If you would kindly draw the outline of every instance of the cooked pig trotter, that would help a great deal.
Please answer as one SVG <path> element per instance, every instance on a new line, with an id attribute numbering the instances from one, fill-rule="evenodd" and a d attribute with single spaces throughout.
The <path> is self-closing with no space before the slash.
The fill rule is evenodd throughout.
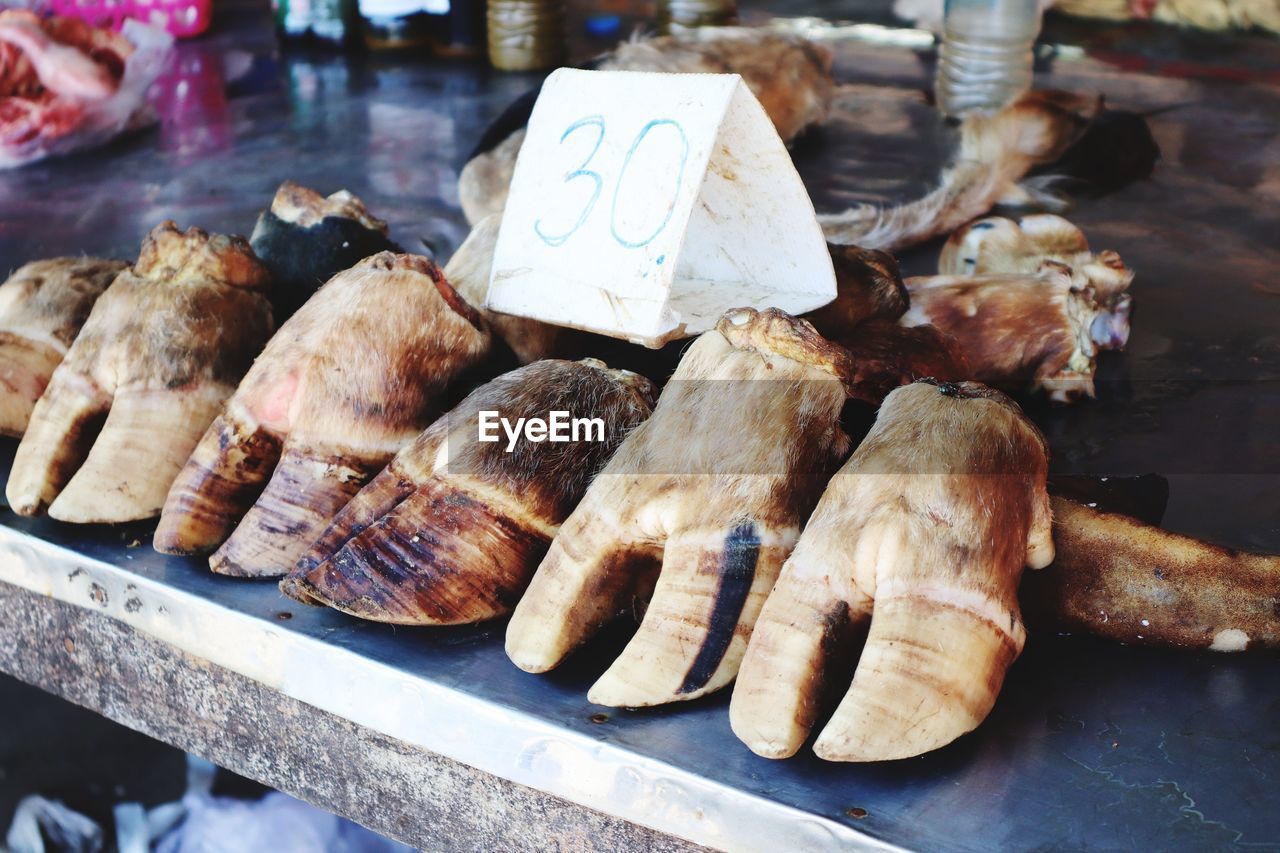
<path id="1" fill-rule="evenodd" d="M 943 746 L 978 725 L 991 709 L 1006 671 L 1021 650 L 1025 637 L 1015 593 L 1023 565 L 1040 568 L 1053 558 L 1046 480 L 1047 460 L 1045 440 L 1009 399 L 976 383 L 917 383 L 894 391 L 885 400 L 873 430 L 827 488 L 764 607 L 744 659 L 731 704 L 731 724 L 737 736 L 759 755 L 776 758 L 794 755 L 812 729 L 831 648 L 850 626 L 870 620 L 869 635 L 851 686 L 814 746 L 818 756 L 831 760 L 864 761 L 906 758 Z"/>
<path id="2" fill-rule="evenodd" d="M 1241 553 L 1172 533 L 1127 516 L 1102 512 L 1064 498 L 1053 498 L 1055 560 L 1052 566 L 1025 579 L 1021 594 L 1035 628 L 1088 633 L 1126 643 L 1173 646 L 1225 651 L 1280 648 L 1280 556 Z"/>
<path id="3" fill-rule="evenodd" d="M 630 372 L 609 370 L 599 361 L 573 362 L 546 360 L 510 372 L 478 389 L 393 459 L 388 468 L 346 506 L 282 587 L 290 594 L 322 602 L 366 619 L 403 624 L 458 624 L 485 620 L 509 612 L 529 581 L 557 528 L 582 496 L 593 473 L 605 463 L 628 431 L 649 415 L 656 392 L 649 381 Z M 506 442 L 477 442 L 479 412 L 496 411 L 509 420 L 544 417 L 555 410 L 603 420 L 603 435 L 564 444 L 524 443 L 507 453 Z"/>
<path id="4" fill-rule="evenodd" d="M 271 331 L 270 307 L 264 295 L 268 275 L 242 238 L 208 234 L 194 227 L 183 233 L 169 221 L 149 233 L 135 266 L 120 273 L 98 300 L 33 411 L 27 432 L 17 451 L 7 488 L 10 505 L 20 514 L 34 514 L 47 505 L 53 517 L 74 522 L 120 522 L 151 517 L 159 511 L 171 482 Z"/>
<path id="5" fill-rule="evenodd" d="M 170 491 L 155 537 L 155 548 L 169 553 L 203 553 L 218 548 L 209 563 L 216 572 L 245 576 L 280 576 L 287 572 L 342 507 L 406 443 L 436 415 L 449 384 L 487 353 L 490 335 L 479 315 L 461 299 L 436 266 L 424 258 L 385 252 L 370 257 L 331 279 L 272 338 L 215 424 L 207 432 Z"/>
<path id="6" fill-rule="evenodd" d="M 507 653 L 518 666 L 534 673 L 549 670 L 653 584 L 653 570 L 661 563 L 661 573 L 639 629 L 624 651 L 590 691 L 589 700 L 603 705 L 638 706 L 690 699 L 722 687 L 733 679 L 757 613 L 828 474 L 847 450 L 849 440 L 837 425 L 851 369 L 847 353 L 819 337 L 811 325 L 777 310 L 737 309 L 693 343 L 664 391 L 652 417 L 629 435 L 555 539 L 507 628 Z"/>
<path id="7" fill-rule="evenodd" d="M 68 257 L 31 262 L 18 269 L 0 288 L 0 433 L 19 437 L 25 432 L 33 408 L 88 316 L 96 300 L 128 264 L 122 261 L 88 258 Z"/>

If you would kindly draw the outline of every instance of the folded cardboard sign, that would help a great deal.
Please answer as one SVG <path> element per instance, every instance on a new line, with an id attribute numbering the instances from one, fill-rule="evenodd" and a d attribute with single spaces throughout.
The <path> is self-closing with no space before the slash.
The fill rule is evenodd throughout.
<path id="1" fill-rule="evenodd" d="M 763 108 L 737 75 L 667 74 L 560 69 L 547 78 L 531 117 L 515 170 L 495 252 L 487 301 L 489 309 L 593 331 L 651 346 L 706 331 L 727 309 L 777 307 L 797 314 L 823 306 L 837 295 L 832 263 L 811 202 L 783 144 Z"/>

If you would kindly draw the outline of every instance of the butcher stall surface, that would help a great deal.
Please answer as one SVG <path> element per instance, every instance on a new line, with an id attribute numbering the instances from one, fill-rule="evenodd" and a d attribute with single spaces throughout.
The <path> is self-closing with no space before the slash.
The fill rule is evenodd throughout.
<path id="1" fill-rule="evenodd" d="M 860 841 L 921 849 L 1223 849 L 1280 843 L 1273 781 L 1280 776 L 1280 680 L 1271 654 L 1236 656 L 1130 647 L 1084 638 L 1032 634 L 987 723 L 952 746 L 914 760 L 858 766 L 826 765 L 808 751 L 781 763 L 755 757 L 729 731 L 727 692 L 676 708 L 604 711 L 586 702 L 586 688 L 627 639 L 594 647 L 548 677 L 532 677 L 512 667 L 501 650 L 505 623 L 468 628 L 396 629 L 297 605 L 266 584 L 214 577 L 199 560 L 157 555 L 147 547 L 155 524 L 74 527 L 5 511 L 0 514 L 0 586 L 50 594 L 165 637 L 166 626 L 227 617 L 313 655 L 340 654 L 345 674 L 420 689 L 419 705 L 332 685 L 225 648 L 184 647 L 185 660 L 214 660 L 283 693 L 525 786 L 707 845 L 836 847 Z M 1280 65 L 1280 42 L 1259 37 L 1174 35 L 1154 25 L 1106 26 L 1113 38 L 1044 54 L 1037 85 L 1105 94 L 1111 104 L 1145 112 L 1164 155 L 1152 178 L 1100 197 L 1079 196 L 1070 216 L 1095 246 L 1117 250 L 1135 271 L 1133 331 L 1127 351 L 1100 357 L 1096 399 L 1064 408 L 1022 398 L 1053 447 L 1052 472 L 1104 475 L 1161 473 L 1171 482 L 1164 527 L 1233 547 L 1280 553 L 1280 244 L 1280 86 L 1257 68 Z M 392 240 L 445 261 L 468 233 L 457 202 L 457 173 L 488 122 L 537 80 L 453 65 L 276 53 L 264 11 L 221 3 L 219 35 L 181 46 L 187 95 L 178 109 L 161 94 L 162 125 L 94 151 L 0 175 L 0 267 L 7 271 L 31 259 L 74 254 L 129 258 L 148 229 L 166 219 L 246 236 L 283 179 L 329 192 L 346 187 L 390 223 Z M 913 197 L 935 177 L 949 149 L 945 133 L 923 95 L 931 71 L 929 51 L 869 43 L 862 32 L 832 41 L 840 89 L 831 122 L 797 142 L 793 156 L 819 211 Z M 352 810 L 300 776 L 250 761 L 258 749 L 289 765 L 288 745 L 267 728 L 237 735 L 237 750 L 222 759 L 337 810 Z M 0 652 L 0 667 L 50 687 L 65 643 L 51 636 L 44 643 Z M 441 837 L 401 819 L 404 805 L 388 799 L 355 819 L 422 846 Z M 901 254 L 904 276 L 934 274 L 940 244 L 936 242 Z M 356 763 L 325 768 L 358 790 L 378 768 Z M 1222 74 L 1224 45 L 1239 45 L 1241 74 Z M 382 701 L 417 715 L 389 721 L 370 709 Z M 1079 35 L 1083 27 L 1050 22 L 1049 39 Z M 434 707 L 473 711 L 466 719 L 441 722 Z M 5 475 L 16 443 L 4 439 L 0 452 Z M 763 21 L 768 13 L 744 3 L 747 23 Z M 490 734 L 511 753 L 481 748 Z M 364 702 L 345 715 L 341 697 Z M 1176 60 L 1198 44 L 1195 62 Z"/>

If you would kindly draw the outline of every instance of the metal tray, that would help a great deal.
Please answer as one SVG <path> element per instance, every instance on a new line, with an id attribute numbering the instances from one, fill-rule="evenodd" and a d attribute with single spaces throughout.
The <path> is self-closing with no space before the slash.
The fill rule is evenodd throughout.
<path id="1" fill-rule="evenodd" d="M 529 676 L 510 665 L 501 650 L 502 624 L 464 629 L 392 629 L 289 603 L 269 584 L 214 577 L 196 560 L 161 557 L 149 549 L 151 526 L 75 527 L 0 513 L 0 581 L 108 616 L 201 659 L 392 738 L 567 800 L 700 844 L 736 849 L 827 849 L 876 845 L 924 849 L 1279 849 L 1280 685 L 1274 656 L 1227 656 L 1132 648 L 1085 639 L 1034 635 L 985 725 L 949 748 L 917 759 L 869 766 L 830 766 L 807 754 L 782 763 L 755 758 L 729 732 L 725 695 L 652 711 L 616 711 L 588 705 L 585 690 L 626 637 L 610 636 L 549 676 Z M 1104 92 L 1114 104 L 1156 112 L 1151 122 L 1166 157 L 1153 180 L 1078 205 L 1072 216 L 1097 248 L 1115 248 L 1137 272 L 1135 329 L 1128 353 L 1104 359 L 1098 400 L 1064 410 L 1026 401 L 1054 445 L 1054 470 L 1108 474 L 1161 472 L 1173 482 L 1166 526 L 1238 547 L 1280 551 L 1280 296 L 1275 295 L 1280 264 L 1280 89 L 1264 83 L 1183 79 L 1117 71 L 1104 61 L 1067 51 L 1048 64 L 1039 84 Z M 284 177 L 327 190 L 347 186 L 393 225 L 393 238 L 416 250 L 424 240 L 447 255 L 466 232 L 456 205 L 456 171 L 486 121 L 532 81 L 468 68 L 269 55 L 260 21 L 247 29 L 257 37 L 186 44 L 187 70 L 238 71 L 227 101 L 212 97 L 161 127 L 94 153 L 0 175 L 0 267 L 62 252 L 131 255 L 148 227 L 163 219 L 244 233 Z M 928 184 L 946 154 L 946 133 L 920 95 L 929 74 L 924 54 L 835 35 L 838 75 L 846 82 L 833 123 L 799 144 L 794 156 L 819 208 L 904 196 Z M 903 254 L 905 273 L 929 272 L 937 246 Z M 267 751 L 275 735 L 263 730 L 246 735 Z"/>

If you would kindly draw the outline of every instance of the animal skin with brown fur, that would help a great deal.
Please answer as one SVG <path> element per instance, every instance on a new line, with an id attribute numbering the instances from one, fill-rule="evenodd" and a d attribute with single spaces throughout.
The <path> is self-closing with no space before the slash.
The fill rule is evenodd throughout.
<path id="1" fill-rule="evenodd" d="M 887 319 L 873 318 L 863 322 L 848 334 L 834 339 L 849 352 L 853 366 L 850 397 L 877 406 L 897 387 L 927 378 L 955 382 L 966 378 L 972 373 L 955 340 L 930 325 L 904 327 Z"/>
<path id="2" fill-rule="evenodd" d="M 1057 556 L 1052 566 L 1023 580 L 1022 596 L 1033 624 L 1060 631 L 1080 631 L 1126 643 L 1184 647 L 1228 652 L 1280 648 L 1280 556 L 1242 553 L 1173 533 L 1124 515 L 1102 512 L 1066 498 L 1052 499 Z"/>
<path id="3" fill-rule="evenodd" d="M 896 259 L 884 252 L 864 249 L 858 246 L 828 244 L 836 277 L 837 293 L 835 300 L 820 308 L 803 315 L 823 336 L 833 340 L 849 334 L 864 321 L 874 318 L 897 320 L 908 309 L 909 299 Z"/>
<path id="4" fill-rule="evenodd" d="M 943 172 L 938 188 L 918 200 L 885 209 L 867 204 L 839 213 L 818 216 L 829 242 L 892 251 L 909 247 L 950 232 L 989 211 L 996 203 L 1027 199 L 1019 183 L 1035 166 L 1053 163 L 1078 139 L 1101 107 L 1101 99 L 1055 91 L 1030 91 L 994 114 L 971 113 L 961 123 L 959 144 L 950 166 Z"/>
<path id="5" fill-rule="evenodd" d="M 1089 290 L 1079 290 L 1073 285 L 1071 269 L 1050 260 L 1034 275 L 945 276 L 911 278 L 906 281 L 912 305 L 900 322 L 907 327 L 930 324 L 953 339 L 971 370 L 970 379 L 992 384 L 1029 385 L 1046 390 L 1054 401 L 1065 402 L 1094 395 L 1093 380 L 1098 349 L 1090 334 L 1098 319 L 1106 313 Z"/>

